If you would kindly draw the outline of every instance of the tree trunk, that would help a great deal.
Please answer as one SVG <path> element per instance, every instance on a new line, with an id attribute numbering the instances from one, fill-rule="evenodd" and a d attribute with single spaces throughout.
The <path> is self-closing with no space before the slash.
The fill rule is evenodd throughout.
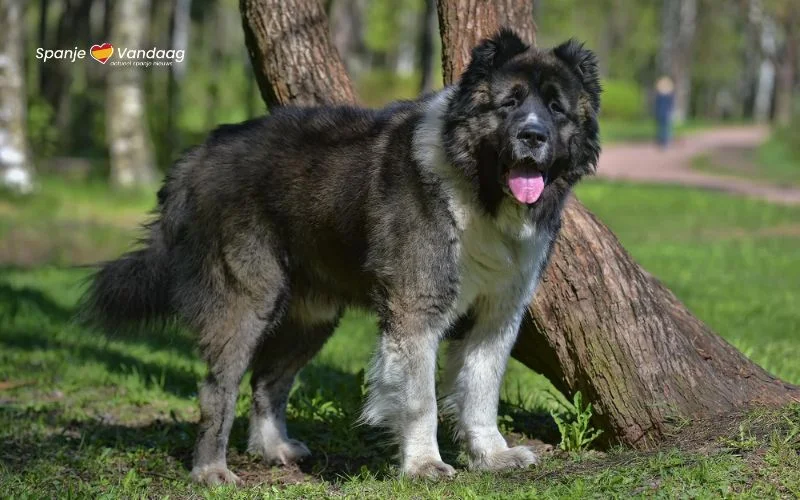
<path id="1" fill-rule="evenodd" d="M 107 134 L 109 143 L 111 170 L 111 182 L 113 186 L 125 188 L 155 183 L 156 177 L 151 139 L 149 135 L 146 117 L 146 103 L 143 86 L 143 76 L 141 67 L 120 65 L 109 68 L 108 76 L 107 121 Z M 150 0 L 127 0 L 114 3 L 112 15 L 112 39 L 115 46 L 115 53 L 110 61 L 115 61 L 118 47 L 135 48 L 144 47 Z"/>
<path id="2" fill-rule="evenodd" d="M 471 51 L 477 41 L 488 36 L 503 26 L 513 27 L 524 38 L 535 44 L 536 27 L 533 18 L 531 2 L 523 0 L 465 0 L 461 1 L 438 1 L 438 13 L 440 32 L 442 43 L 442 59 L 445 84 L 451 83 L 462 73 L 469 61 Z"/>
<path id="3" fill-rule="evenodd" d="M 364 38 L 364 17 L 368 3 L 364 0 L 337 0 L 330 5 L 329 15 L 331 37 L 332 42 L 342 59 L 349 75 L 356 76 L 362 73 L 367 67 L 368 50 Z"/>
<path id="4" fill-rule="evenodd" d="M 776 26 L 773 19 L 764 12 L 761 0 L 751 0 L 749 7 L 749 21 L 755 28 L 758 33 L 758 39 L 760 48 L 759 55 L 760 60 L 753 107 L 753 118 L 760 123 L 767 123 L 770 117 L 776 70 L 774 61 L 776 57 L 777 45 L 776 34 Z"/>
<path id="5" fill-rule="evenodd" d="M 434 39 L 437 26 L 436 0 L 424 0 L 425 6 L 422 15 L 420 33 L 420 45 L 419 52 L 421 79 L 420 84 L 420 91 L 424 93 L 432 91 L 436 85 L 434 81 L 435 66 L 434 61 L 435 43 Z"/>
<path id="6" fill-rule="evenodd" d="M 606 441 L 646 448 L 665 437 L 673 419 L 706 417 L 731 411 L 753 403 L 773 404 L 788 401 L 791 396 L 800 397 L 797 389 L 779 381 L 748 360 L 696 318 L 660 283 L 640 267 L 623 248 L 610 230 L 572 196 L 565 208 L 562 229 L 556 241 L 553 255 L 522 326 L 514 357 L 549 378 L 557 388 L 569 396 L 579 390 L 595 408 L 594 424 L 605 430 Z M 513 26 L 528 39 L 533 40 L 533 24 L 522 10 L 530 4 L 524 0 L 508 0 L 508 4 L 517 4 L 512 17 L 495 14 L 482 3 L 471 0 L 440 0 L 439 7 L 446 83 L 453 83 L 458 76 L 454 69 L 466 67 L 469 55 L 464 49 L 490 34 L 501 24 Z M 481 22 L 467 22 L 482 15 Z"/>
<path id="7" fill-rule="evenodd" d="M 319 0 L 239 0 L 246 42 L 262 96 L 268 106 L 291 104 L 302 105 L 344 103 L 356 103 L 356 94 L 339 55 L 330 40 L 327 19 Z"/>
<path id="8" fill-rule="evenodd" d="M 636 264 L 611 232 L 573 197 L 564 212 L 564 222 L 551 261 L 521 329 L 519 341 L 514 351 L 515 358 L 549 378 L 558 389 L 570 396 L 580 390 L 595 407 L 595 424 L 604 430 L 610 441 L 642 448 L 650 447 L 667 436 L 672 422 L 713 417 L 755 404 L 779 404 L 800 396 L 797 389 L 774 378 L 749 360 L 690 313 L 666 287 Z"/>
<path id="9" fill-rule="evenodd" d="M 688 116 L 690 99 L 691 81 L 692 49 L 694 40 L 697 16 L 697 0 L 665 0 L 662 12 L 662 41 L 660 59 L 660 68 L 661 72 L 668 75 L 675 81 L 675 100 L 673 112 L 673 118 L 676 123 L 683 123 Z"/>
<path id="10" fill-rule="evenodd" d="M 166 127 L 168 155 L 171 160 L 173 154 L 181 149 L 181 142 L 177 124 L 181 107 L 181 92 L 188 62 L 185 58 L 183 62 L 175 62 L 169 68 L 169 76 L 167 92 L 167 106 Z M 185 54 L 189 48 L 189 38 L 191 23 L 190 15 L 191 9 L 191 0 L 175 0 L 171 18 L 170 42 L 169 47 L 175 50 L 183 50 Z"/>
<path id="11" fill-rule="evenodd" d="M 213 15 L 209 18 L 204 19 L 204 27 L 206 34 L 205 39 L 208 44 L 210 73 L 207 90 L 208 98 L 208 105 L 206 115 L 206 124 L 207 128 L 214 128 L 217 124 L 217 112 L 220 106 L 219 101 L 219 97 L 220 83 L 222 79 L 222 71 L 225 54 L 223 48 L 225 41 L 225 36 L 224 7 L 220 1 L 216 0 L 209 5 L 212 7 Z"/>
<path id="12" fill-rule="evenodd" d="M 74 116 L 72 106 L 71 89 L 76 72 L 72 62 L 64 60 L 58 61 L 54 60 L 40 66 L 40 91 L 43 98 L 51 105 L 54 115 L 54 124 L 58 132 L 61 148 L 67 150 L 73 149 Z M 54 38 L 49 36 L 49 41 L 45 48 L 59 48 L 63 49 L 77 47 L 81 48 L 86 42 L 86 37 L 90 32 L 90 16 L 93 0 L 64 0 Z"/>
<path id="13" fill-rule="evenodd" d="M 40 0 L 39 7 L 38 34 L 39 47 L 45 48 L 49 46 L 48 41 L 48 18 L 49 8 L 51 0 Z"/>
<path id="14" fill-rule="evenodd" d="M 0 185 L 21 192 L 30 192 L 33 188 L 33 168 L 27 144 L 25 74 L 23 67 L 23 0 L 3 0 L 0 4 Z"/>
<path id="15" fill-rule="evenodd" d="M 670 292 L 635 263 L 608 229 L 573 198 L 566 205 L 563 228 L 555 244 L 554 254 L 524 323 L 513 356 L 545 375 L 569 397 L 579 389 L 595 407 L 595 424 L 606 431 L 604 437 L 611 441 L 644 448 L 664 437 L 671 419 L 702 417 L 727 412 L 751 403 L 778 403 L 800 395 L 797 389 L 774 379 L 749 361 L 690 314 Z M 510 25 L 531 41 L 535 30 L 529 2 L 509 0 L 492 3 L 481 0 L 440 0 L 438 7 L 446 83 L 452 83 L 468 62 L 470 47 L 502 25 Z M 325 78 L 324 60 L 314 65 L 315 82 L 305 86 L 313 92 L 303 96 L 270 93 L 269 105 L 286 104 L 299 100 L 309 104 L 352 101 L 353 94 L 338 58 L 333 57 L 329 70 L 334 78 Z M 254 11 L 265 17 L 246 18 L 244 23 L 265 26 L 259 35 L 269 40 L 283 40 L 296 26 L 286 17 L 268 25 L 265 8 Z M 295 68 L 261 64 L 255 59 L 256 72 L 275 71 L 260 75 L 258 80 L 281 88 L 281 78 Z M 305 35 L 306 43 L 315 43 L 307 52 L 329 54 L 329 44 L 324 37 Z M 344 95 L 349 98 L 338 100 L 329 96 Z M 265 41 L 252 40 L 248 43 L 264 45 Z M 287 54 L 279 60 L 292 61 Z M 262 5 L 275 0 L 261 0 Z"/>
<path id="16" fill-rule="evenodd" d="M 794 91 L 797 63 L 800 52 L 800 15 L 796 9 L 787 8 L 783 21 L 785 37 L 785 41 L 778 67 L 775 95 L 775 121 L 778 126 L 787 127 L 791 124 L 794 112 Z"/>

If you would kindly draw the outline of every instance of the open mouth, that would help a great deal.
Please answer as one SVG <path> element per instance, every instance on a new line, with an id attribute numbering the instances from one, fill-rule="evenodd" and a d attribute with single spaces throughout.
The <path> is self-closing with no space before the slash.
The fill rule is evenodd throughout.
<path id="1" fill-rule="evenodd" d="M 533 204 L 541 197 L 546 183 L 546 175 L 539 172 L 518 168 L 514 168 L 509 171 L 507 176 L 506 183 L 511 195 L 519 202 L 525 204 Z"/>

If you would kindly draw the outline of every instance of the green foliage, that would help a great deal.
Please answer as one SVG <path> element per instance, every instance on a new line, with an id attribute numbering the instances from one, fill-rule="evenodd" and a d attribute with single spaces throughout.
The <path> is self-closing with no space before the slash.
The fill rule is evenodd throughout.
<path id="1" fill-rule="evenodd" d="M 643 142 L 654 141 L 656 136 L 656 124 L 654 118 L 649 117 L 645 117 L 637 119 L 618 119 L 600 117 L 600 130 L 601 140 L 603 144 L 607 144 L 615 142 Z M 702 121 L 694 120 L 689 120 L 673 127 L 673 135 L 677 137 L 714 126 L 714 124 Z"/>
<path id="2" fill-rule="evenodd" d="M 783 184 L 795 186 L 800 186 L 800 127 L 795 126 L 776 130 L 767 142 L 756 150 L 755 160 L 759 167 L 759 176 Z"/>
<path id="3" fill-rule="evenodd" d="M 766 149 L 775 148 L 781 150 L 780 155 L 784 157 L 786 160 L 794 163 L 799 170 L 800 168 L 800 127 L 796 126 L 790 126 L 775 130 L 773 135 L 770 140 L 765 146 Z"/>
<path id="4" fill-rule="evenodd" d="M 537 44 L 544 46 L 552 46 L 574 36 L 599 54 L 602 74 L 607 77 L 645 84 L 653 80 L 654 62 L 660 39 L 660 3 L 641 0 L 633 0 L 622 2 L 618 0 L 600 0 L 589 2 L 577 0 L 563 0 L 542 3 L 535 10 L 537 27 Z"/>
<path id="5" fill-rule="evenodd" d="M 581 392 L 577 391 L 574 396 L 573 401 L 567 408 L 567 411 L 560 414 L 552 410 L 551 415 L 558 427 L 561 437 L 560 448 L 565 451 L 570 452 L 577 452 L 585 450 L 602 434 L 602 430 L 595 429 L 591 426 L 592 410 L 592 403 L 587 403 L 584 407 Z"/>
<path id="6" fill-rule="evenodd" d="M 681 187 L 620 184 L 592 181 L 578 186 L 577 196 L 603 221 L 611 227 L 623 245 L 645 268 L 656 276 L 686 304 L 690 310 L 752 359 L 778 377 L 796 383 L 800 382 L 800 344 L 796 333 L 800 330 L 800 287 L 800 267 L 797 262 L 797 250 L 800 240 L 792 229 L 800 218 L 800 208 L 774 205 L 756 200 Z"/>
<path id="7" fill-rule="evenodd" d="M 417 32 L 414 28 L 418 23 L 419 17 L 424 5 L 423 0 L 407 0 L 399 2 L 393 1 L 380 0 L 368 2 L 366 11 L 365 34 L 365 43 L 369 49 L 376 52 L 385 53 L 397 50 L 401 44 L 416 43 L 408 38 L 408 34 Z"/>
<path id="8" fill-rule="evenodd" d="M 379 70 L 364 72 L 356 82 L 357 90 L 361 101 L 368 106 L 377 107 L 383 106 L 396 99 L 415 99 L 419 93 L 420 79 L 419 73 L 413 73 L 406 75 L 399 75 L 391 71 Z"/>
<path id="9" fill-rule="evenodd" d="M 622 120 L 626 120 L 633 121 L 644 118 L 648 115 L 646 107 L 646 99 L 641 87 L 631 81 L 615 80 L 604 80 L 602 84 L 603 88 L 601 115 L 601 119 Z"/>
<path id="10" fill-rule="evenodd" d="M 27 129 L 29 144 L 37 159 L 43 159 L 51 157 L 58 151 L 59 141 L 57 130 L 52 125 L 54 118 L 54 113 L 52 107 L 42 98 L 37 96 L 29 99 L 27 113 Z"/>

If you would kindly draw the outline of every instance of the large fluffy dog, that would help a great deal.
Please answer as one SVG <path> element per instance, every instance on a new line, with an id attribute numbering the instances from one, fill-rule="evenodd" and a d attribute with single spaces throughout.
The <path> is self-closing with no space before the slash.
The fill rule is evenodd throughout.
<path id="1" fill-rule="evenodd" d="M 594 170 L 599 154 L 597 115 L 600 93 L 595 56 L 573 40 L 548 51 L 528 47 L 511 31 L 503 31 L 474 48 L 470 65 L 457 85 L 415 102 L 398 102 L 378 111 L 344 107 L 279 110 L 269 117 L 220 128 L 173 166 L 159 195 L 158 219 L 149 226 L 146 246 L 100 268 L 87 294 L 86 311 L 109 328 L 176 317 L 195 331 L 209 370 L 200 392 L 201 418 L 191 477 L 205 483 L 237 481 L 226 465 L 226 449 L 241 377 L 252 366 L 253 404 L 250 419 L 249 449 L 273 462 L 290 463 L 310 453 L 305 446 L 287 435 L 284 415 L 288 393 L 298 371 L 312 358 L 332 333 L 344 306 L 369 307 L 378 313 L 382 334 L 369 374 L 370 394 L 363 413 L 364 422 L 387 427 L 399 443 L 402 472 L 410 476 L 451 476 L 455 470 L 441 460 L 437 444 L 436 350 L 445 335 L 454 339 L 441 390 L 443 409 L 451 415 L 475 469 L 526 467 L 538 459 L 528 447 L 509 448 L 496 425 L 500 383 L 526 304 L 530 299 L 558 228 L 565 197 L 581 176 Z"/>

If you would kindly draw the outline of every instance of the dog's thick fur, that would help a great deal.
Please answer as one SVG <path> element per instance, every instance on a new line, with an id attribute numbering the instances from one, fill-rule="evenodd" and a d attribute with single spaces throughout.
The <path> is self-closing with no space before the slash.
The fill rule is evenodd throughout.
<path id="1" fill-rule="evenodd" d="M 280 110 L 266 118 L 220 127 L 173 166 L 159 194 L 158 219 L 149 226 L 145 247 L 104 265 L 96 274 L 84 303 L 87 314 L 108 328 L 177 318 L 195 331 L 209 371 L 200 391 L 201 418 L 191 477 L 208 484 L 238 480 L 226 466 L 226 450 L 240 381 L 248 367 L 253 369 L 249 448 L 271 462 L 292 463 L 310 453 L 305 445 L 288 437 L 284 417 L 288 392 L 298 372 L 330 337 L 344 306 L 368 307 L 378 312 L 382 334 L 368 377 L 370 390 L 362 421 L 387 427 L 398 440 L 402 472 L 411 476 L 451 476 L 455 469 L 441 460 L 437 444 L 436 349 L 447 334 L 453 339 L 440 396 L 469 452 L 471 468 L 484 469 L 523 467 L 537 462 L 534 453 L 526 447 L 509 448 L 498 430 L 496 420 L 501 378 L 522 317 L 557 234 L 564 198 L 582 175 L 593 172 L 599 153 L 597 117 L 600 93 L 595 57 L 573 40 L 549 51 L 530 48 L 505 29 L 473 50 L 471 63 L 458 84 L 415 102 L 399 102 L 379 111 L 345 107 Z M 510 189 L 510 174 L 543 180 L 544 189 L 533 203 L 517 201 Z"/>

